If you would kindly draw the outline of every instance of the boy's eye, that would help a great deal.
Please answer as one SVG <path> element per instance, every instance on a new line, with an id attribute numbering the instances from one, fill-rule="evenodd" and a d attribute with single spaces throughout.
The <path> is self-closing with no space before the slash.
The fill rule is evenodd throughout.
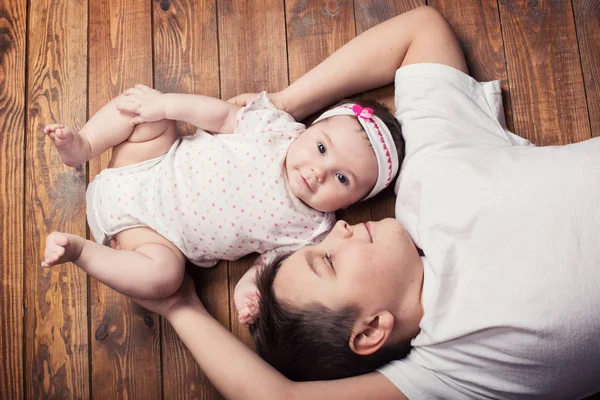
<path id="1" fill-rule="evenodd" d="M 327 264 L 328 262 L 330 268 L 335 271 L 332 261 L 331 256 L 328 254 L 327 253 L 325 257 L 327 261 Z"/>
<path id="2" fill-rule="evenodd" d="M 326 148 L 325 147 L 322 143 L 318 143 L 318 146 L 317 146 L 320 153 L 323 154 L 326 152 Z"/>
<path id="3" fill-rule="evenodd" d="M 340 183 L 345 184 L 349 183 L 348 182 L 348 180 L 344 174 L 338 173 L 336 176 Z"/>

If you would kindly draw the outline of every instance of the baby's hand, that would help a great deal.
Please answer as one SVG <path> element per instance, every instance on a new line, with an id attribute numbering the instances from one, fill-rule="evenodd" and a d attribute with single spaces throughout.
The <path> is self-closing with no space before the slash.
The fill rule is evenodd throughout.
<path id="1" fill-rule="evenodd" d="M 234 301 L 238 314 L 238 319 L 241 324 L 245 325 L 254 324 L 259 316 L 259 310 L 260 294 L 256 285 L 252 282 L 245 282 L 245 283 L 237 285 L 234 292 Z"/>
<path id="2" fill-rule="evenodd" d="M 117 104 L 117 109 L 138 115 L 132 119 L 131 124 L 136 125 L 141 123 L 157 121 L 165 118 L 166 106 L 165 96 L 160 92 L 145 85 L 137 84 L 134 88 L 130 88 L 122 94 L 126 97 L 121 97 Z"/>

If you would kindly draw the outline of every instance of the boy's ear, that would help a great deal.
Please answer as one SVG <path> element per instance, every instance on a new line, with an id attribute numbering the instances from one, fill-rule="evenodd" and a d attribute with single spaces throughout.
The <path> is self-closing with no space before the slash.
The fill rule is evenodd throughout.
<path id="1" fill-rule="evenodd" d="M 394 323 L 394 316 L 388 311 L 383 311 L 365 321 L 358 321 L 349 341 L 349 345 L 353 352 L 360 355 L 369 355 L 374 353 L 380 349 L 387 341 L 392 331 Z"/>

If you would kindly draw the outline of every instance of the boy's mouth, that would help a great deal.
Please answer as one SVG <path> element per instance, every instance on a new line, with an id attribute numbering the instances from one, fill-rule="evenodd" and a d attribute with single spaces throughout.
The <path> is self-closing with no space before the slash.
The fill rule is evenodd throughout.
<path id="1" fill-rule="evenodd" d="M 369 222 L 365 222 L 364 225 L 368 234 L 370 242 L 372 243 L 373 241 L 371 231 L 370 223 Z"/>

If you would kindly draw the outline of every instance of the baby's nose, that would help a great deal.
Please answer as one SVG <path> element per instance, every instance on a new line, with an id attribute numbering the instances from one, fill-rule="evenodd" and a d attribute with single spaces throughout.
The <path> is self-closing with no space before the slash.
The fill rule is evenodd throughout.
<path id="1" fill-rule="evenodd" d="M 321 169 L 317 167 L 313 167 L 310 169 L 318 183 L 322 183 L 324 179 L 323 173 Z"/>

